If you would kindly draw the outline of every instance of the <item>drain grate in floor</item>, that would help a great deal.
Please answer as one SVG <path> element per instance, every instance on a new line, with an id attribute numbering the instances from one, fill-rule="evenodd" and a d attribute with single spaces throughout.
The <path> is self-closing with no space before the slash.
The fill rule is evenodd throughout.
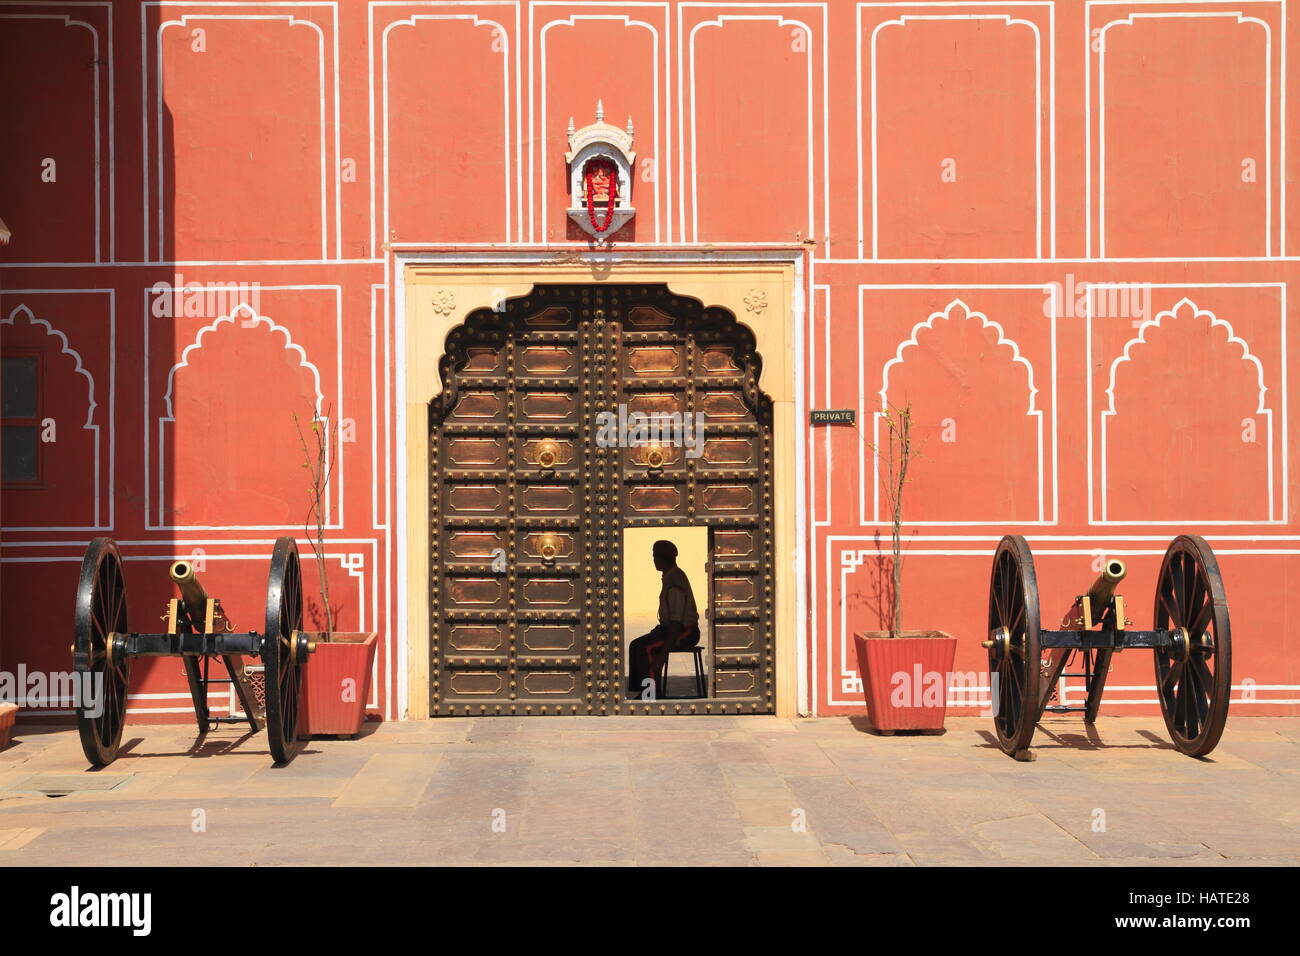
<path id="1" fill-rule="evenodd" d="M 131 779 L 131 775 L 108 775 L 100 773 L 86 773 L 84 774 L 42 774 L 16 780 L 4 789 L 12 791 L 37 792 L 52 797 L 60 797 L 76 792 L 113 790 L 121 786 Z"/>

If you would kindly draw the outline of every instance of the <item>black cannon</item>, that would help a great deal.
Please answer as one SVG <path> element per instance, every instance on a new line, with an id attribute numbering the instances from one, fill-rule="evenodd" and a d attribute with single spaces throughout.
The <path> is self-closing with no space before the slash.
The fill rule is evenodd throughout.
<path id="1" fill-rule="evenodd" d="M 81 742 L 86 757 L 93 766 L 106 766 L 116 758 L 125 719 L 131 662 L 135 657 L 178 656 L 183 660 L 200 735 L 222 723 L 246 721 L 256 733 L 265 725 L 272 759 L 280 763 L 290 761 L 298 750 L 298 715 L 303 670 L 314 645 L 302 630 L 303 606 L 299 557 L 293 537 L 278 537 L 271 557 L 264 632 L 235 632 L 218 599 L 209 598 L 188 562 L 178 560 L 169 571 L 181 594 L 167 603 L 167 633 L 139 633 L 129 631 L 122 559 L 114 540 L 102 536 L 91 541 L 83 561 L 77 594 L 72 652 L 80 693 L 75 705 Z M 208 707 L 208 687 L 213 684 L 233 684 L 245 716 L 212 717 Z M 264 668 L 264 707 L 260 705 L 237 657 L 260 657 Z M 209 677 L 209 663 L 220 657 L 228 677 Z"/>
<path id="2" fill-rule="evenodd" d="M 1195 758 L 1210 753 L 1219 742 L 1227 717 L 1231 685 L 1231 636 L 1228 606 L 1218 563 L 1209 545 L 1198 535 L 1180 535 L 1168 546 L 1157 581 L 1153 630 L 1130 630 L 1123 597 L 1114 591 L 1127 572 L 1122 561 L 1108 560 L 1089 591 L 1075 599 L 1058 630 L 1041 629 L 1037 581 L 1030 549 L 1022 535 L 1004 536 L 994 556 L 990 587 L 987 641 L 994 722 L 999 747 L 1020 761 L 1032 759 L 1029 745 L 1042 713 L 1082 712 L 1087 723 L 1095 721 L 1113 654 L 1131 647 L 1154 650 L 1156 692 L 1171 740 L 1178 750 Z M 1083 677 L 1087 697 L 1083 706 L 1049 705 L 1055 686 L 1062 677 Z"/>

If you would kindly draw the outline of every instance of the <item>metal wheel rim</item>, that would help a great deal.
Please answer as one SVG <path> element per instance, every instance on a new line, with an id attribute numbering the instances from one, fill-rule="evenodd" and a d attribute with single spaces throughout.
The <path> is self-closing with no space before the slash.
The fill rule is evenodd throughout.
<path id="1" fill-rule="evenodd" d="M 1226 722 L 1231 686 L 1231 638 L 1228 606 L 1217 561 L 1208 544 L 1200 536 L 1184 535 L 1175 539 L 1166 552 L 1157 582 L 1153 626 L 1158 630 L 1187 628 L 1188 647 L 1185 654 L 1174 648 L 1156 648 L 1154 657 L 1157 695 L 1170 737 L 1179 751 L 1192 756 L 1204 756 L 1216 747 Z"/>
<path id="2" fill-rule="evenodd" d="M 996 648 L 989 648 L 989 668 L 995 730 L 1000 748 L 1010 755 L 1028 747 L 1035 728 L 1040 696 L 1040 619 L 1037 582 L 1029 545 L 1022 536 L 1010 535 L 1003 538 L 995 554 L 990 581 L 989 606 L 989 632 L 1004 626 L 1010 633 L 1007 652 L 1003 654 Z"/>
<path id="3" fill-rule="evenodd" d="M 125 718 L 129 686 L 130 659 L 120 654 L 110 659 L 108 644 L 113 635 L 125 635 L 129 631 L 125 583 L 120 553 L 110 538 L 97 538 L 90 543 L 82 563 L 74 619 L 74 670 L 80 675 L 91 674 L 88 687 L 84 677 L 79 677 L 74 705 L 80 739 L 87 760 L 94 766 L 105 766 L 114 759 L 120 744 Z"/>
<path id="4" fill-rule="evenodd" d="M 278 764 L 292 760 L 299 747 L 297 732 L 303 662 L 300 655 L 293 654 L 292 642 L 299 639 L 303 613 L 300 563 L 296 544 L 290 536 L 277 539 L 271 562 L 262 655 L 265 672 L 266 728 L 271 755 Z"/>

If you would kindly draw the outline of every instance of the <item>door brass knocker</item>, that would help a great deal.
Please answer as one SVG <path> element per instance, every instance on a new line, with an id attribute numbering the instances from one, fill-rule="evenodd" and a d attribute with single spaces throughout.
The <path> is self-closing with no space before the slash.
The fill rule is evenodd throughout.
<path id="1" fill-rule="evenodd" d="M 539 443 L 536 455 L 536 461 L 539 467 L 546 469 L 553 469 L 558 459 L 558 446 L 554 441 L 546 440 Z"/>

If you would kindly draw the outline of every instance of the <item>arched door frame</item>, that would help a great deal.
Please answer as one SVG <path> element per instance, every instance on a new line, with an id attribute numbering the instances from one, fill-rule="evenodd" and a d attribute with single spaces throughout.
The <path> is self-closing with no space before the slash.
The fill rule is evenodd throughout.
<path id="1" fill-rule="evenodd" d="M 427 404 L 443 390 L 438 368 L 447 334 L 477 308 L 490 308 L 509 298 L 526 295 L 536 283 L 667 284 L 671 291 L 728 309 L 754 332 L 763 362 L 761 388 L 773 400 L 776 626 L 776 713 L 784 717 L 807 712 L 807 600 L 805 575 L 804 498 L 805 451 L 798 430 L 806 415 L 803 398 L 804 252 L 803 248 L 730 251 L 660 250 L 572 253 L 473 252 L 453 253 L 406 251 L 394 255 L 394 325 L 396 380 L 395 517 L 397 606 L 396 641 L 399 713 L 410 720 L 428 717 L 430 629 L 427 600 L 428 470 Z"/>

